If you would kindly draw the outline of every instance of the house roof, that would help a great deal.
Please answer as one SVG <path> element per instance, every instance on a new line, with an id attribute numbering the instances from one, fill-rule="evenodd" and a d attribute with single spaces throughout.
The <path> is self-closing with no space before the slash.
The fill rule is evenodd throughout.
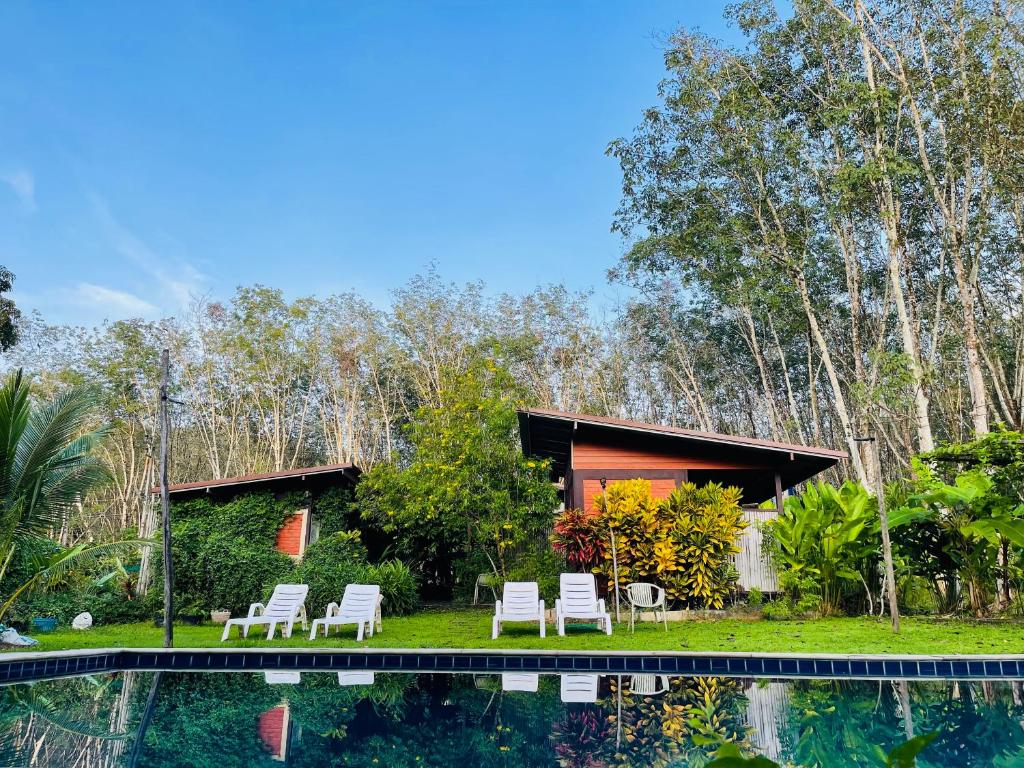
<path id="1" fill-rule="evenodd" d="M 174 484 L 169 485 L 169 494 L 180 496 L 221 490 L 235 492 L 261 486 L 273 489 L 306 486 L 309 481 L 316 480 L 318 485 L 342 482 L 348 485 L 354 485 L 361 471 L 356 465 L 349 463 L 296 468 L 288 470 Z M 159 487 L 153 487 L 150 492 L 159 493 Z"/>
<path id="2" fill-rule="evenodd" d="M 522 447 L 525 454 L 545 457 L 552 461 L 552 477 L 565 477 L 570 466 L 572 441 L 582 439 L 599 442 L 632 441 L 654 450 L 668 453 L 698 450 L 701 455 L 733 458 L 744 462 L 764 475 L 764 470 L 778 471 L 785 485 L 790 486 L 805 480 L 848 457 L 846 452 L 832 449 L 779 442 L 592 415 L 544 409 L 523 409 L 518 412 Z M 771 497 L 771 476 L 757 480 L 752 476 L 744 478 L 741 473 L 751 474 L 754 470 L 717 470 L 690 474 L 741 484 L 754 496 Z"/>

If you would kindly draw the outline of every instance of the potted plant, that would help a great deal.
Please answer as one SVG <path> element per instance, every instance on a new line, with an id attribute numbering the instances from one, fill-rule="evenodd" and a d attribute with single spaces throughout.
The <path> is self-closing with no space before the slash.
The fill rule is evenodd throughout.
<path id="1" fill-rule="evenodd" d="M 230 619 L 231 613 L 229 610 L 221 609 L 216 609 L 211 611 L 210 616 L 212 622 L 220 624 L 224 624 Z"/>

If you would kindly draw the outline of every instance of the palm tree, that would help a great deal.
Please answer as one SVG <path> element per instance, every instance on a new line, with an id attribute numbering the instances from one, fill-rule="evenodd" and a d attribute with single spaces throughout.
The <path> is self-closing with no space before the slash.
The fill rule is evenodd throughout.
<path id="1" fill-rule="evenodd" d="M 64 574 L 74 565 L 135 546 L 137 542 L 120 542 L 96 545 L 82 544 L 53 554 L 49 536 L 63 526 L 74 508 L 88 492 L 105 482 L 109 476 L 105 466 L 92 452 L 106 430 L 89 428 L 99 403 L 94 389 L 74 386 L 48 402 L 36 405 L 32 402 L 30 385 L 20 369 L 8 376 L 0 388 L 0 582 L 16 556 L 28 566 L 29 578 L 11 590 L 0 605 L 0 619 L 19 596 L 28 591 L 44 587 Z"/>

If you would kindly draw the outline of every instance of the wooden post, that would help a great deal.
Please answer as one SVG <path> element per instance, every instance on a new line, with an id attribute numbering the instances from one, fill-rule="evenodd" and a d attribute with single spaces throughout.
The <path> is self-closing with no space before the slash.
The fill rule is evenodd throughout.
<path id="1" fill-rule="evenodd" d="M 783 491 L 780 473 L 776 472 L 774 476 L 775 492 L 775 497 L 776 511 L 780 513 L 783 511 Z"/>
<path id="2" fill-rule="evenodd" d="M 162 350 L 161 363 L 162 372 L 160 391 L 160 482 L 162 516 L 164 581 L 164 647 L 173 648 L 173 568 L 171 546 L 170 511 L 168 477 L 169 425 L 168 397 L 169 383 L 169 349 Z"/>
<path id="3" fill-rule="evenodd" d="M 613 565 L 614 595 L 616 618 L 616 623 L 621 623 L 619 593 L 617 558 L 616 543 L 614 530 L 610 525 L 609 527 L 611 538 Z M 606 490 L 607 482 L 607 478 L 601 477 L 600 481 L 604 503 L 605 514 L 608 514 L 607 494 Z"/>

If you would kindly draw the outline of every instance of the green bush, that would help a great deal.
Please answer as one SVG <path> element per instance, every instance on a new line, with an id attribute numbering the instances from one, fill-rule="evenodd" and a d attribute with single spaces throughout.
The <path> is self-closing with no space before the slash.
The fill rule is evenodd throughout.
<path id="1" fill-rule="evenodd" d="M 541 551 L 534 552 L 527 556 L 521 558 L 509 572 L 508 581 L 534 581 L 538 583 L 540 597 L 545 600 L 547 607 L 553 608 L 555 599 L 559 596 L 560 586 L 560 574 L 570 570 L 565 558 L 561 553 L 546 548 Z M 501 590 L 499 585 L 498 593 L 500 597 Z"/>
<path id="2" fill-rule="evenodd" d="M 383 601 L 382 612 L 387 615 L 407 615 L 413 612 L 418 605 L 418 588 L 416 580 L 409 568 L 399 560 L 395 559 L 366 567 L 364 578 L 366 584 L 379 584 Z"/>
<path id="3" fill-rule="evenodd" d="M 775 600 L 764 605 L 762 611 L 762 615 L 764 619 L 772 621 L 788 620 L 793 617 L 793 612 L 788 602 L 784 600 Z"/>
<path id="4" fill-rule="evenodd" d="M 763 602 L 763 593 L 758 587 L 752 587 L 749 591 L 747 597 L 747 605 L 752 608 L 757 608 L 762 606 Z"/>
<path id="5" fill-rule="evenodd" d="M 91 613 L 95 624 L 100 625 L 131 623 L 145 621 L 151 619 L 153 615 L 153 611 L 148 601 L 142 598 L 130 599 L 124 593 L 114 592 L 104 592 L 89 600 L 87 610 Z"/>
<path id="6" fill-rule="evenodd" d="M 302 560 L 296 567 L 291 579 L 296 583 L 308 584 L 309 590 L 306 606 L 311 615 L 322 616 L 328 603 L 341 601 L 346 584 L 363 583 L 367 573 L 366 552 L 361 542 L 359 532 L 341 531 L 312 543 L 306 549 Z"/>

